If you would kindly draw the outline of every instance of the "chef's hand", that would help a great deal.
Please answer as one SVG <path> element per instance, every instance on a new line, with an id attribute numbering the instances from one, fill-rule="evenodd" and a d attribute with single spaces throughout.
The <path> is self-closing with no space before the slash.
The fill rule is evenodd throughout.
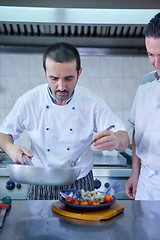
<path id="1" fill-rule="evenodd" d="M 110 151 L 117 148 L 119 144 L 119 139 L 118 137 L 113 131 L 109 130 L 105 130 L 100 132 L 99 132 L 94 135 L 93 142 L 94 140 L 93 147 L 95 147 L 96 149 L 103 150 L 108 150 Z"/>
<path id="2" fill-rule="evenodd" d="M 131 199 L 135 199 L 136 192 L 137 188 L 138 181 L 138 177 L 133 175 L 133 173 L 131 176 L 125 184 L 125 192 L 127 196 Z"/>
<path id="3" fill-rule="evenodd" d="M 18 146 L 12 143 L 13 144 L 10 144 L 9 152 L 8 150 L 7 152 L 8 156 L 16 163 L 22 164 L 26 164 L 25 163 L 23 156 L 24 155 L 28 156 L 31 159 L 33 157 L 31 153 L 26 148 L 22 146 Z"/>
<path id="4" fill-rule="evenodd" d="M 0 148 L 12 159 L 15 163 L 19 163 L 23 164 L 25 163 L 23 157 L 23 155 L 25 155 L 29 157 L 30 158 L 32 158 L 32 154 L 24 147 L 22 146 L 18 146 L 14 144 L 14 141 L 12 135 L 8 134 L 6 134 L 0 133 Z"/>

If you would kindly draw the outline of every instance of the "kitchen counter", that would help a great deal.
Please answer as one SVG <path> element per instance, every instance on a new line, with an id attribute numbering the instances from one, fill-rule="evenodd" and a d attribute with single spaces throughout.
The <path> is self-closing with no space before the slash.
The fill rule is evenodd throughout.
<path id="1" fill-rule="evenodd" d="M 20 240 L 51 240 L 75 240 L 89 239 L 96 240 L 100 239 L 111 240 L 119 240 L 123 239 L 130 240 L 158 240 L 160 235 L 160 229 L 159 225 L 160 217 L 160 201 L 154 201 L 154 205 L 151 201 L 118 200 L 117 202 L 121 203 L 124 207 L 124 212 L 108 220 L 98 222 L 81 220 L 64 217 L 53 212 L 51 208 L 54 201 L 38 201 L 13 200 L 12 206 L 5 219 L 3 227 L 0 231 L 0 239 L 3 240 L 9 239 Z"/>

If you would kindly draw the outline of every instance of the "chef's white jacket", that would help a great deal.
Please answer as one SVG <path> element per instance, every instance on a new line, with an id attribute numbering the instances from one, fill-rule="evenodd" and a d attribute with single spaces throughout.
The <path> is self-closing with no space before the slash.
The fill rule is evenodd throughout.
<path id="1" fill-rule="evenodd" d="M 29 135 L 31 143 L 31 152 L 33 155 L 33 164 L 36 166 L 46 166 L 50 165 L 55 166 L 59 166 L 67 160 L 76 158 L 81 150 L 92 141 L 94 131 L 95 132 L 102 131 L 111 125 L 115 124 L 115 131 L 120 130 L 126 130 L 122 122 L 116 115 L 112 113 L 109 107 L 105 104 L 103 100 L 96 96 L 87 89 L 77 85 L 73 96 L 67 104 L 62 106 L 54 104 L 52 96 L 50 96 L 48 89 L 48 84 L 43 84 L 29 91 L 18 99 L 13 108 L 0 127 L 0 132 L 7 134 L 11 134 L 14 140 L 18 138 L 22 132 L 26 130 Z M 79 178 L 83 177 L 93 168 L 92 151 L 90 147 L 85 155 L 83 155 L 77 164 L 82 168 Z"/>
<path id="2" fill-rule="evenodd" d="M 142 83 L 138 88 L 132 108 L 129 120 L 135 130 L 136 154 L 141 159 L 141 163 L 146 167 L 153 170 L 160 171 L 160 81 L 157 77 L 156 73 L 152 72 L 144 76 Z"/>

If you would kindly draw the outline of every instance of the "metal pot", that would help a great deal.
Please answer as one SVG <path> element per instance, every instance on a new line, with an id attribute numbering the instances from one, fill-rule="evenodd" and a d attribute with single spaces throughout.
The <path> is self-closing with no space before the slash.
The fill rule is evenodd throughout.
<path id="1" fill-rule="evenodd" d="M 8 164 L 7 167 L 11 179 L 18 183 L 30 184 L 37 185 L 52 185 L 56 186 L 61 185 L 67 185 L 73 183 L 78 177 L 80 173 L 81 169 L 78 167 L 59 168 L 47 167 L 38 167 L 25 165 L 17 164 Z"/>

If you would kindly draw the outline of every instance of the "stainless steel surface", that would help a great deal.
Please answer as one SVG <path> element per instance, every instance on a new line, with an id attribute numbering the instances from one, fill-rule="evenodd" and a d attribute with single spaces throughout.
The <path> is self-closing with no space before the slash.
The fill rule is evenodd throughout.
<path id="1" fill-rule="evenodd" d="M 17 183 L 27 184 L 46 185 L 62 185 L 69 184 L 75 181 L 79 175 L 80 173 L 80 168 L 76 167 L 72 168 L 58 168 L 54 169 L 51 167 L 43 168 L 45 167 L 37 167 L 18 164 L 14 164 L 9 157 L 5 154 L 4 153 L 3 159 L 4 160 L 0 162 L 0 170 L 5 170 L 0 172 L 0 176 L 1 177 L 4 172 L 6 172 L 5 169 L 7 166 L 8 172 L 7 176 L 10 176 L 11 179 Z M 26 158 L 28 157 L 24 157 L 27 162 L 31 160 Z M 2 179 L 0 178 L 0 179 L 0 182 Z M 6 173 L 5 175 L 6 178 Z"/>
<path id="2" fill-rule="evenodd" d="M 104 156 L 100 153 L 94 153 L 93 157 L 94 161 L 94 167 L 110 167 L 108 168 L 115 167 L 126 167 L 128 166 L 127 161 L 127 159 L 121 155 L 119 154 L 116 156 L 112 155 L 114 156 Z"/>
<path id="3" fill-rule="evenodd" d="M 39 167 L 23 165 L 13 164 L 15 165 L 9 165 L 7 166 L 11 179 L 15 181 L 15 182 L 27 184 L 44 185 L 65 185 L 73 183 L 77 178 L 78 177 L 80 172 L 80 168 L 79 167 L 69 168 L 61 168 L 43 167 Z"/>
<path id="4" fill-rule="evenodd" d="M 128 199 L 128 198 L 125 193 L 125 188 L 124 186 L 126 182 L 130 176 L 132 171 L 132 169 L 123 168 L 115 169 L 109 168 L 111 169 L 106 168 L 102 167 L 104 168 L 93 168 L 94 180 L 95 180 L 100 182 L 100 185 L 98 189 L 99 191 L 103 191 L 103 192 L 108 190 L 111 185 L 118 181 L 120 181 L 120 183 L 122 187 L 121 191 L 116 193 L 115 195 L 117 199 Z"/>
<path id="5" fill-rule="evenodd" d="M 24 184 L 21 184 L 21 187 L 19 188 L 16 183 L 15 186 L 15 188 L 11 190 L 7 189 L 6 186 L 7 182 L 10 181 L 10 177 L 7 175 L 9 175 L 7 171 L 6 169 L 2 169 L 7 172 L 6 174 L 3 174 L 3 173 L 0 168 L 0 200 L 5 196 L 9 196 L 13 199 L 20 200 L 18 199 L 25 200 L 27 196 L 27 191 L 28 185 Z"/>
<path id="6" fill-rule="evenodd" d="M 5 155 L 7 154 L 2 151 L 0 151 L 0 170 L 2 168 L 6 168 L 7 164 L 14 164 L 14 162 L 7 156 L 9 155 Z"/>
<path id="7" fill-rule="evenodd" d="M 87 221 L 64 217 L 51 211 L 53 201 L 46 201 L 48 200 L 41 201 L 35 200 L 37 201 L 12 201 L 12 206 L 8 215 L 5 220 L 2 231 L 0 231 L 0 239 L 3 240 L 9 239 L 20 240 L 65 240 L 67 239 L 72 240 L 81 240 L 83 239 L 88 240 L 92 239 L 93 240 L 101 239 L 110 240 L 158 240 L 160 235 L 159 218 L 160 220 L 160 201 L 150 201 L 119 200 L 118 202 L 124 206 L 124 212 L 108 220 L 95 222 L 91 221 Z"/>
<path id="8" fill-rule="evenodd" d="M 98 0 L 91 0 L 85 1 L 87 0 L 75 1 L 69 1 L 63 0 L 59 1 L 41 0 L 36 1 L 30 0 L 26 1 L 16 0 L 0 0 L 0 4 L 3 6 L 23 6 L 42 7 L 69 8 L 96 8 L 94 9 L 100 8 L 105 9 L 105 8 L 109 9 L 113 9 L 116 5 L 116 9 L 154 9 L 159 8 L 159 0 L 154 0 L 152 3 L 150 0 L 140 1 L 132 1 L 124 0 L 120 2 L 119 0 L 108 0 L 106 1 L 102 0 L 96 1 Z M 154 5 L 153 3 L 154 1 Z"/>
<path id="9" fill-rule="evenodd" d="M 9 196 L 13 199 L 26 199 L 27 191 L 27 186 L 28 185 L 24 184 L 19 185 L 15 183 L 15 187 L 11 190 L 7 189 L 6 186 L 8 182 L 10 179 L 7 168 L 8 163 L 9 164 L 14 164 L 14 163 L 4 152 L 0 152 L 0 199 L 1 199 L 5 196 Z"/>
<path id="10" fill-rule="evenodd" d="M 98 180 L 99 184 L 98 183 L 99 187 L 98 190 L 101 191 L 107 191 L 111 185 L 118 181 L 120 181 L 122 187 L 121 191 L 115 194 L 116 198 L 119 199 L 128 199 L 128 198 L 125 193 L 125 188 L 124 186 L 126 181 L 127 181 L 131 174 L 132 170 L 132 165 L 128 164 L 128 160 L 123 156 L 120 153 L 116 156 L 104 156 L 99 152 L 100 153 L 95 153 L 93 154 L 94 164 L 93 170 L 94 180 Z"/>
<path id="11" fill-rule="evenodd" d="M 141 48 L 145 49 L 144 40 L 144 30 L 147 23 L 155 14 L 159 12 L 159 9 L 118 9 L 104 8 L 98 9 L 86 8 L 58 8 L 32 7 L 10 6 L 1 6 L 0 11 L 1 20 L 0 25 L 0 45 L 7 46 L 47 46 L 53 43 L 53 37 L 55 42 L 65 41 L 75 45 L 78 47 L 105 47 Z"/>

